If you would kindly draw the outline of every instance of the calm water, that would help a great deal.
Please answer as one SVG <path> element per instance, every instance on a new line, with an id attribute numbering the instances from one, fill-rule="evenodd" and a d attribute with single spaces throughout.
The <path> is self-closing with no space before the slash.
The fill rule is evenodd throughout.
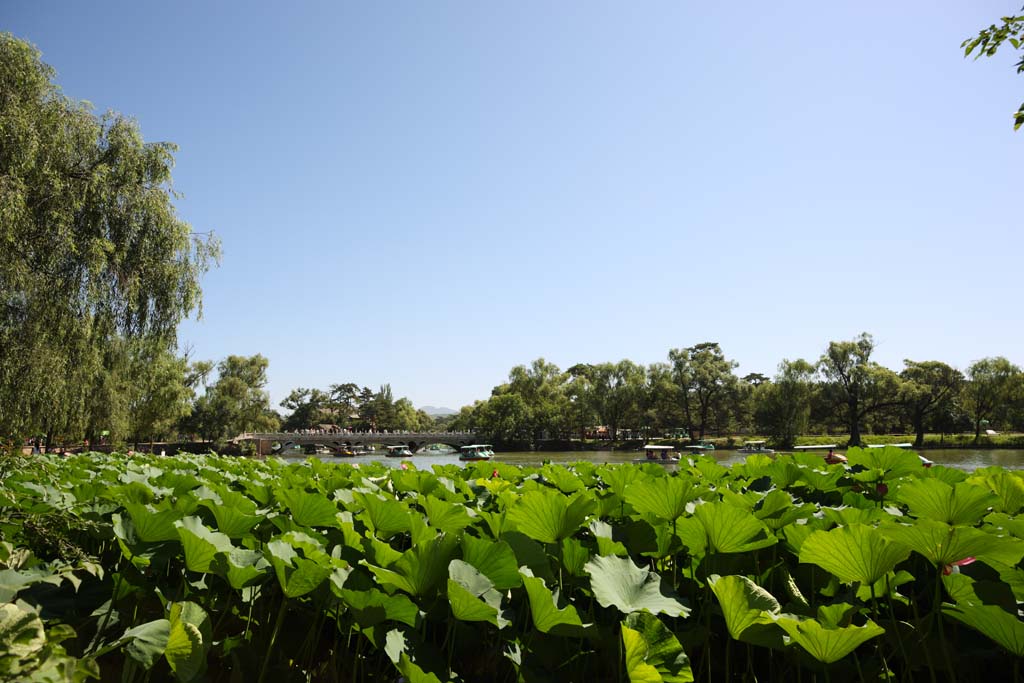
<path id="1" fill-rule="evenodd" d="M 969 471 L 991 465 L 996 465 L 1010 469 L 1024 469 L 1024 450 L 1008 450 L 953 449 L 922 451 L 924 456 L 936 463 Z M 583 461 L 598 463 L 625 463 L 644 456 L 640 451 L 591 451 L 545 452 L 498 452 L 493 460 L 518 465 L 538 465 L 545 461 L 564 463 Z M 316 456 L 327 462 L 362 463 L 378 461 L 397 467 L 403 459 L 385 457 L 383 450 L 371 455 L 345 458 L 323 455 Z M 411 457 L 420 469 L 428 468 L 434 464 L 444 464 L 459 463 L 457 454 L 446 455 L 424 454 Z M 735 451 L 719 450 L 712 453 L 716 460 L 725 466 L 745 460 L 746 455 Z M 283 455 L 287 459 L 303 459 L 307 457 L 297 450 Z"/>

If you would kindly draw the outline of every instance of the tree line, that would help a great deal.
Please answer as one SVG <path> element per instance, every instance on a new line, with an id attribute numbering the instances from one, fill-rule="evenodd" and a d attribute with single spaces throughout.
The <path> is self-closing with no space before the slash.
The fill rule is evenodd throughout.
<path id="1" fill-rule="evenodd" d="M 863 433 L 913 433 L 919 447 L 926 432 L 950 433 L 972 431 L 976 442 L 984 429 L 1024 429 L 1024 372 L 1004 357 L 987 358 L 974 362 L 963 372 L 941 361 L 904 361 L 904 368 L 897 372 L 871 360 L 875 342 L 866 332 L 851 341 L 831 341 L 817 361 L 783 360 L 772 378 L 756 372 L 739 377 L 735 372 L 738 364 L 726 357 L 718 343 L 708 342 L 668 351 L 667 361 L 644 366 L 629 360 L 592 364 L 577 364 L 564 371 L 541 358 L 511 370 L 508 381 L 494 387 L 489 398 L 463 408 L 451 425 L 455 428 L 476 430 L 483 438 L 506 443 L 536 444 L 543 440 L 585 439 L 597 424 L 607 428 L 608 437 L 615 441 L 623 430 L 645 437 L 679 432 L 694 440 L 711 435 L 755 433 L 769 436 L 778 447 L 791 447 L 800 434 L 848 433 L 850 445 L 861 445 Z"/>

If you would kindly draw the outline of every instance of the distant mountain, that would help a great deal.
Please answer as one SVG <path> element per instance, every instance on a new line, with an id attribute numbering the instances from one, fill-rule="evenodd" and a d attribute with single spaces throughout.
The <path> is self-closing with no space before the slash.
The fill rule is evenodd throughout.
<path id="1" fill-rule="evenodd" d="M 424 406 L 419 409 L 432 416 L 444 416 L 457 414 L 459 411 L 446 407 Z"/>

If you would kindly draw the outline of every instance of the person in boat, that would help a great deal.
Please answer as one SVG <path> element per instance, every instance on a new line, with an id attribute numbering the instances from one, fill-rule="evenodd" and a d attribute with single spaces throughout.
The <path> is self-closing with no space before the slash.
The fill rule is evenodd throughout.
<path id="1" fill-rule="evenodd" d="M 654 450 L 648 449 L 646 452 L 646 459 L 651 460 L 656 460 L 657 458 L 656 454 Z"/>

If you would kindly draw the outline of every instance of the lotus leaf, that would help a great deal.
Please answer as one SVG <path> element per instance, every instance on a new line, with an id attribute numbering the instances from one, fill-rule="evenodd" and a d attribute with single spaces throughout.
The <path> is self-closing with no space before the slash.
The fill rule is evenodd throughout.
<path id="1" fill-rule="evenodd" d="M 521 583 L 516 554 L 508 543 L 501 541 L 496 542 L 467 535 L 463 537 L 462 545 L 463 559 L 491 580 L 496 588 L 500 590 L 505 590 L 518 587 Z"/>
<path id="2" fill-rule="evenodd" d="M 919 458 L 915 453 L 891 446 L 887 446 L 883 448 L 851 448 L 845 453 L 850 467 L 860 466 L 869 470 L 854 477 L 863 481 L 889 480 L 918 474 L 924 469 Z"/>
<path id="3" fill-rule="evenodd" d="M 904 545 L 886 540 L 878 529 L 859 524 L 846 527 L 840 527 L 827 532 L 816 531 L 809 535 L 800 548 L 799 555 L 800 561 L 815 564 L 830 572 L 843 582 L 873 584 L 909 556 L 910 549 Z"/>
<path id="4" fill-rule="evenodd" d="M 572 535 L 581 527 L 596 508 L 596 502 L 584 491 L 570 498 L 556 491 L 548 489 L 526 492 L 508 511 L 508 520 L 514 524 L 516 529 L 533 539 L 545 543 L 556 543 Z"/>
<path id="5" fill-rule="evenodd" d="M 741 640 L 745 631 L 752 626 L 760 624 L 771 623 L 772 619 L 769 615 L 778 614 L 781 610 L 779 603 L 770 593 L 746 577 L 735 575 L 720 577 L 716 575 L 709 578 L 709 583 L 720 605 L 730 636 L 736 640 Z"/>
<path id="6" fill-rule="evenodd" d="M 779 539 L 770 533 L 765 525 L 746 511 L 725 503 L 706 503 L 696 507 L 693 516 L 701 522 L 707 535 L 709 552 L 728 553 L 747 552 L 775 544 Z"/>
<path id="7" fill-rule="evenodd" d="M 131 518 L 134 526 L 136 535 L 140 541 L 148 543 L 179 540 L 179 536 L 175 524 L 184 515 L 177 510 L 171 509 L 155 510 L 152 506 L 138 503 L 126 503 L 125 507 Z"/>
<path id="8" fill-rule="evenodd" d="M 456 536 L 442 534 L 434 539 L 417 544 L 408 550 L 388 569 L 366 564 L 381 586 L 388 586 L 402 590 L 414 596 L 422 596 L 432 593 L 447 576 L 448 565 L 458 545 L 458 540 Z"/>
<path id="9" fill-rule="evenodd" d="M 0 605 L 0 675 L 8 680 L 15 680 L 18 675 L 37 666 L 36 658 L 41 655 L 47 644 L 47 640 L 43 622 L 37 613 L 22 603 L 8 603 Z"/>
<path id="10" fill-rule="evenodd" d="M 967 576 L 954 574 L 943 579 L 956 602 L 955 606 L 943 605 L 943 612 L 981 633 L 998 644 L 1016 657 L 1024 657 L 1024 623 L 1017 614 L 1015 601 L 1010 601 L 1011 612 L 998 604 L 990 604 L 976 593 L 976 583 Z"/>
<path id="11" fill-rule="evenodd" d="M 419 501 L 426 513 L 430 526 L 447 533 L 457 533 L 472 525 L 473 521 L 464 505 L 453 504 L 440 499 L 429 496 L 424 496 Z"/>
<path id="12" fill-rule="evenodd" d="M 190 516 L 182 519 L 175 523 L 184 551 L 186 565 L 190 570 L 205 573 L 210 571 L 210 566 L 216 554 L 220 552 L 229 552 L 234 548 L 228 535 L 213 531 L 206 527 L 198 517 Z"/>
<path id="13" fill-rule="evenodd" d="M 997 469 L 997 470 L 978 473 L 968 479 L 968 483 L 984 486 L 993 491 L 1000 500 L 996 506 L 999 511 L 1009 514 L 1017 514 L 1024 505 L 1024 479 L 1008 471 Z"/>
<path id="14" fill-rule="evenodd" d="M 406 595 L 399 593 L 389 595 L 375 588 L 355 590 L 340 588 L 332 585 L 332 591 L 347 604 L 357 623 L 364 628 L 372 627 L 387 620 L 395 621 L 406 624 L 411 627 L 415 627 L 419 611 L 417 607 Z"/>
<path id="15" fill-rule="evenodd" d="M 674 477 L 661 477 L 657 479 L 645 479 L 636 481 L 627 487 L 624 494 L 625 501 L 640 513 L 647 513 L 663 520 L 673 521 L 685 514 L 687 510 L 687 504 L 699 498 L 702 491 L 691 478 L 682 475 Z"/>
<path id="16" fill-rule="evenodd" d="M 910 548 L 923 556 L 935 565 L 947 565 L 968 557 L 976 557 L 980 559 L 990 559 L 1009 565 L 1015 565 L 1024 555 L 1024 541 L 1008 537 L 1003 537 L 968 527 L 952 526 L 943 522 L 926 519 L 920 519 L 910 525 L 888 525 L 880 528 L 884 536 Z"/>
<path id="17" fill-rule="evenodd" d="M 449 565 L 448 600 L 455 618 L 464 621 L 472 622 L 485 621 L 501 629 L 509 622 L 499 616 L 501 596 L 494 588 L 493 583 L 484 575 L 467 563 L 460 560 L 452 560 Z"/>
<path id="18" fill-rule="evenodd" d="M 583 624 L 575 607 L 571 603 L 562 608 L 558 608 L 559 593 L 548 589 L 543 579 L 533 576 L 526 570 L 522 575 L 522 580 L 527 592 L 532 619 L 535 627 L 540 632 L 563 636 L 582 636 L 590 624 Z"/>
<path id="19" fill-rule="evenodd" d="M 363 511 L 358 515 L 359 519 L 363 520 L 374 534 L 385 540 L 401 532 L 410 530 L 410 511 L 407 506 L 396 500 L 386 499 L 376 494 L 365 493 L 357 493 L 354 498 L 363 507 Z"/>
<path id="20" fill-rule="evenodd" d="M 656 616 L 647 613 L 639 612 L 628 615 L 620 626 L 624 649 L 626 671 L 631 683 L 688 683 L 694 680 L 689 659 L 675 636 Z"/>
<path id="21" fill-rule="evenodd" d="M 320 492 L 309 492 L 299 486 L 295 488 L 282 488 L 275 490 L 275 496 L 290 512 L 294 520 L 298 525 L 306 527 L 337 527 L 339 523 L 337 516 L 339 511 L 337 505 Z"/>
<path id="22" fill-rule="evenodd" d="M 956 525 L 974 525 L 984 517 L 990 507 L 999 503 L 999 499 L 986 488 L 967 483 L 960 483 L 950 485 L 936 479 L 923 478 L 908 482 L 899 488 L 898 499 L 907 505 L 912 513 L 916 516 Z"/>
<path id="23" fill-rule="evenodd" d="M 126 630 L 119 641 L 124 644 L 125 654 L 147 670 L 151 669 L 156 661 L 163 656 L 166 649 L 170 633 L 170 621 L 166 619 L 157 619 Z"/>
<path id="24" fill-rule="evenodd" d="M 602 606 L 609 607 L 613 606 L 626 614 L 639 611 L 647 611 L 653 614 L 663 613 L 675 617 L 689 615 L 689 609 L 673 598 L 663 595 L 661 591 L 661 578 L 658 574 L 636 566 L 630 559 L 613 556 L 599 556 L 587 563 L 585 568 L 591 577 L 591 587 L 595 597 Z"/>
<path id="25" fill-rule="evenodd" d="M 862 626 L 827 627 L 815 619 L 802 620 L 781 616 L 775 619 L 776 623 L 798 644 L 816 659 L 824 663 L 836 662 L 855 650 L 861 644 L 884 633 L 886 630 L 869 620 Z"/>

